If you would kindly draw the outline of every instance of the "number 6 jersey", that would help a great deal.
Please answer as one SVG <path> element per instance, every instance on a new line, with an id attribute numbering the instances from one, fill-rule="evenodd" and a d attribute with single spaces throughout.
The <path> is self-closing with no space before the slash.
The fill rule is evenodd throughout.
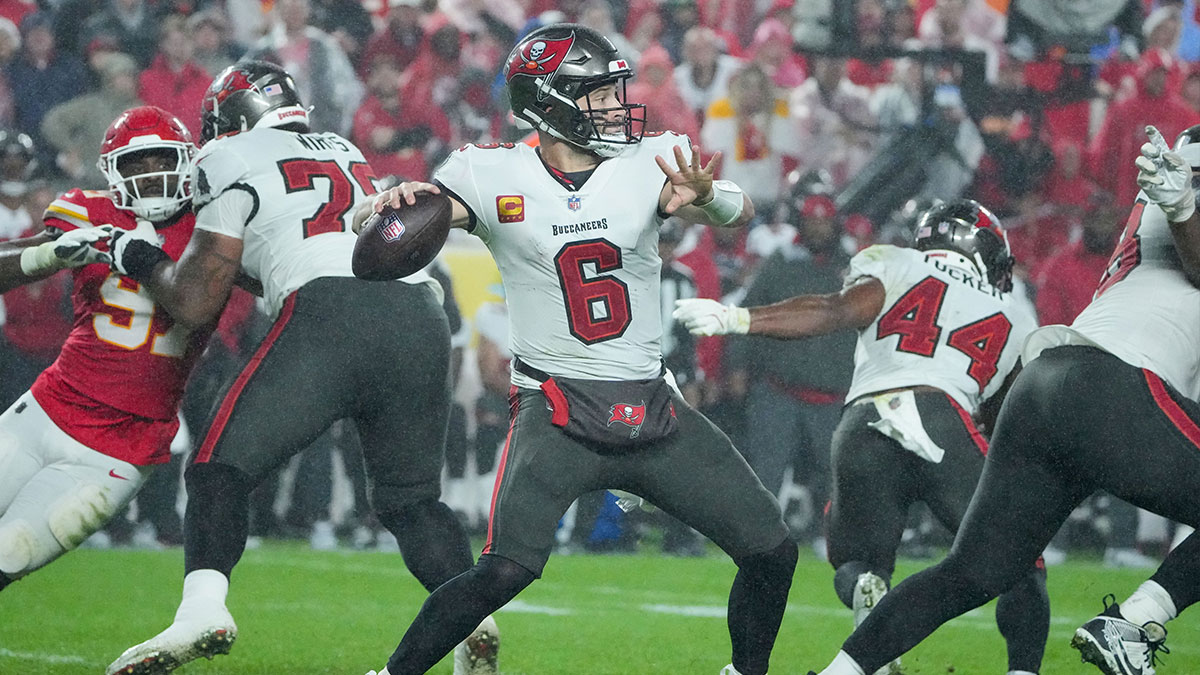
<path id="1" fill-rule="evenodd" d="M 468 230 L 480 237 L 490 249 L 502 276 L 511 324 L 511 351 L 528 363 L 553 375 L 584 379 L 626 380 L 655 378 L 660 372 L 662 325 L 660 291 L 661 260 L 658 254 L 659 196 L 666 179 L 654 160 L 656 154 L 673 161 L 673 146 L 680 146 L 690 155 L 688 138 L 671 132 L 647 137 L 615 157 L 602 161 L 582 184 L 572 188 L 570 178 L 544 164 L 536 150 L 525 145 L 466 146 L 450 154 L 433 177 L 472 212 Z M 537 383 L 515 372 L 512 381 L 519 386 L 536 387 Z"/>
<path id="2" fill-rule="evenodd" d="M 860 331 L 855 354 L 855 369 L 847 402 L 871 393 L 891 389 L 924 385 L 942 390 L 970 413 L 997 391 L 1017 361 L 1024 338 L 1036 327 L 1036 319 L 1012 300 L 1011 294 L 1001 293 L 956 253 L 935 250 L 925 251 L 878 244 L 861 251 L 851 261 L 847 283 L 862 277 L 874 277 L 883 284 L 886 294 L 883 311 L 871 325 Z"/>

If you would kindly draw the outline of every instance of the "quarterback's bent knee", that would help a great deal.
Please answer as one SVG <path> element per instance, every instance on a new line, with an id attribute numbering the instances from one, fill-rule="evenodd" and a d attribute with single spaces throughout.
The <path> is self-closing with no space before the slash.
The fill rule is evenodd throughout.
<path id="1" fill-rule="evenodd" d="M 0 572 L 14 579 L 28 573 L 33 563 L 38 546 L 37 536 L 30 524 L 23 520 L 16 520 L 0 527 Z"/>
<path id="2" fill-rule="evenodd" d="M 109 491 L 97 485 L 86 485 L 61 499 L 51 507 L 47 522 L 50 531 L 60 544 L 67 550 L 72 550 L 105 524 L 111 516 L 115 506 L 109 496 Z"/>

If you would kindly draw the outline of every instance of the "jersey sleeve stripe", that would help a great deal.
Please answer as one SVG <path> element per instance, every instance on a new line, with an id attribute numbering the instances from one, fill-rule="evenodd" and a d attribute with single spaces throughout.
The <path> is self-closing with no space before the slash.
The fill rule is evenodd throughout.
<path id="1" fill-rule="evenodd" d="M 78 227 L 89 227 L 91 224 L 86 208 L 72 203 L 61 200 L 55 200 L 46 210 L 46 215 L 55 217 Z"/>
<path id="2" fill-rule="evenodd" d="M 434 180 L 434 184 L 436 185 L 450 197 L 461 204 L 468 211 L 468 225 L 466 230 L 469 234 L 474 231 L 477 221 L 476 215 L 468 203 L 453 190 L 444 185 L 440 181 Z"/>

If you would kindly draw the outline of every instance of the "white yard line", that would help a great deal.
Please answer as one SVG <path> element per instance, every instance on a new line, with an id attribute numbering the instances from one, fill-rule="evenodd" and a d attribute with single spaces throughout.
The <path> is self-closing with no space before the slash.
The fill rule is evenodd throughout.
<path id="1" fill-rule="evenodd" d="M 79 656 L 48 654 L 37 652 L 18 652 L 3 648 L 0 648 L 0 658 L 11 658 L 15 659 L 36 661 L 54 664 L 65 664 L 94 665 L 94 662 Z"/>

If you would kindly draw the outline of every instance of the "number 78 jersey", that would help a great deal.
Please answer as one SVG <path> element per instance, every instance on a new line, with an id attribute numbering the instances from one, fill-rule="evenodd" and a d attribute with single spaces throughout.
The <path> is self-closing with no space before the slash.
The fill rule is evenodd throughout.
<path id="1" fill-rule="evenodd" d="M 653 159 L 657 154 L 673 162 L 673 147 L 691 148 L 688 138 L 670 132 L 650 137 L 599 164 L 585 182 L 574 190 L 527 145 L 467 146 L 451 153 L 433 177 L 471 211 L 469 230 L 488 245 L 503 279 L 511 324 L 510 343 L 514 355 L 552 375 L 585 379 L 623 380 L 656 378 L 661 368 L 660 260 L 658 253 L 658 197 L 666 179 Z M 535 382 L 514 373 L 514 384 L 535 387 Z"/>
<path id="2" fill-rule="evenodd" d="M 1036 326 L 1036 320 L 1030 313 L 978 275 L 973 266 L 961 264 L 958 254 L 876 245 L 864 250 L 852 258 L 847 283 L 862 277 L 874 277 L 883 284 L 886 294 L 883 310 L 872 324 L 860 331 L 855 354 L 855 370 L 847 401 L 878 391 L 924 385 L 942 390 L 969 412 L 974 413 L 980 403 L 996 392 L 1017 362 L 1024 339 Z"/>

